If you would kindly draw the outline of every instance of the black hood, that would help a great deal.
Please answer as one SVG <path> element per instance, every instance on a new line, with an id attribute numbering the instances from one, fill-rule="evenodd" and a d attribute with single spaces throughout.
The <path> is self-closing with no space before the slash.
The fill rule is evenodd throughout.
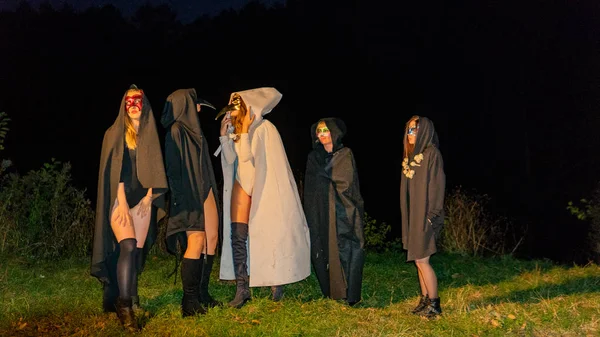
<path id="1" fill-rule="evenodd" d="M 193 132 L 196 133 L 200 133 L 200 123 L 198 118 L 198 114 L 196 106 L 197 97 L 195 89 L 178 89 L 168 96 L 164 106 L 161 118 L 161 125 L 166 128 L 176 121 L 180 122 Z"/>
<path id="2" fill-rule="evenodd" d="M 200 133 L 200 123 L 196 104 L 209 107 L 214 109 L 214 106 L 205 100 L 198 97 L 195 89 L 190 88 L 188 89 L 178 89 L 169 95 L 163 108 L 161 119 L 161 124 L 166 128 L 176 121 L 180 122 L 186 126 L 186 128 L 194 133 Z"/>

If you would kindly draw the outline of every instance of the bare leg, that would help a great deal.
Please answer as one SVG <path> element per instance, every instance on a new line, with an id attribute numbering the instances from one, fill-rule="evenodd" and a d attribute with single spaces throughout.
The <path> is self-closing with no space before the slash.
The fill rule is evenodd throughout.
<path id="1" fill-rule="evenodd" d="M 133 223 L 133 219 L 130 217 L 125 226 L 118 225 L 114 221 L 114 211 L 118 204 L 116 199 L 111 212 L 111 228 L 115 236 L 117 242 L 121 242 L 122 240 L 127 239 L 136 238 L 135 229 Z"/>
<path id="2" fill-rule="evenodd" d="M 422 277 L 425 287 L 430 299 L 438 298 L 438 285 L 437 278 L 435 272 L 429 262 L 430 256 L 422 259 L 416 260 L 416 264 L 419 270 L 419 273 Z"/>
<path id="3" fill-rule="evenodd" d="M 204 203 L 205 230 L 206 234 L 206 239 L 207 243 L 204 249 L 204 253 L 208 255 L 215 255 L 218 242 L 219 226 L 219 217 L 215 198 L 212 189 Z"/>
<path id="4" fill-rule="evenodd" d="M 205 236 L 205 231 L 187 231 L 187 248 L 184 254 L 184 258 L 193 259 L 199 259 L 202 252 L 204 248 Z"/>
<path id="5" fill-rule="evenodd" d="M 427 288 L 421 271 L 417 264 L 418 280 L 419 278 L 420 289 L 423 296 L 427 296 L 428 294 Z"/>
<path id="6" fill-rule="evenodd" d="M 146 240 L 149 228 L 151 216 L 149 211 L 144 218 L 143 216 L 137 214 L 138 210 L 141 206 L 141 201 L 137 205 L 130 210 L 130 214 L 132 218 L 135 231 L 135 235 L 137 242 L 137 248 L 143 248 Z"/>

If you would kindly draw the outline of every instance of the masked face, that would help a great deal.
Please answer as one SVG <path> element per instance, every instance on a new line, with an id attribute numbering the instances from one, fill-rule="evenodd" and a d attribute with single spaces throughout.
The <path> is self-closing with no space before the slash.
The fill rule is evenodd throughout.
<path id="1" fill-rule="evenodd" d="M 318 139 L 323 145 L 327 145 L 332 143 L 331 135 L 330 131 L 325 123 L 319 123 L 317 126 L 316 130 L 316 134 Z"/>
<path id="2" fill-rule="evenodd" d="M 232 97 L 231 102 L 219 112 L 215 118 L 216 119 L 217 119 L 221 116 L 227 114 L 232 117 L 237 117 L 241 112 L 243 117 L 244 115 L 245 109 L 245 105 L 240 95 L 236 93 Z"/>
<path id="3" fill-rule="evenodd" d="M 412 120 L 409 124 L 407 132 L 407 136 L 409 144 L 414 145 L 416 142 L 416 140 L 418 132 L 418 124 L 416 120 Z"/>
<path id="4" fill-rule="evenodd" d="M 125 108 L 128 114 L 131 119 L 139 119 L 141 115 L 143 102 L 143 91 L 139 90 L 131 90 L 127 92 L 125 100 Z"/>

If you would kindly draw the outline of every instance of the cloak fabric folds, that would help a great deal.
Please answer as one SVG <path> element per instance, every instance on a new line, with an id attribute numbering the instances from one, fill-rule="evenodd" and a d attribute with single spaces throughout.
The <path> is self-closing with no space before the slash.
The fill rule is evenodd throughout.
<path id="1" fill-rule="evenodd" d="M 222 151 L 221 160 L 224 178 L 223 195 L 223 244 L 220 269 L 220 278 L 224 280 L 235 280 L 231 241 L 231 217 L 230 213 L 232 192 L 237 166 L 240 165 L 240 184 L 246 193 L 252 197 L 248 229 L 248 269 L 250 278 L 249 287 L 281 285 L 300 281 L 310 275 L 310 236 L 295 180 L 279 133 L 274 125 L 262 117 L 275 107 L 283 96 L 274 88 L 260 88 L 238 92 L 255 117 L 248 133 L 240 136 L 240 148 L 249 150 L 238 156 L 232 139 L 228 136 L 220 137 Z"/>
<path id="2" fill-rule="evenodd" d="M 202 131 L 196 105 L 198 99 L 195 89 L 179 89 L 169 95 L 165 104 L 161 118 L 161 123 L 167 130 L 165 141 L 165 154 L 167 175 L 170 189 L 169 216 L 166 235 L 167 239 L 167 249 L 172 254 L 177 254 L 177 240 L 185 252 L 187 244 L 186 231 L 204 231 L 205 227 L 204 210 L 204 203 L 212 189 L 215 200 L 219 199 L 219 194 L 207 142 Z M 217 202 L 219 216 L 221 220 L 221 212 L 219 203 Z"/>
<path id="3" fill-rule="evenodd" d="M 407 252 L 407 261 L 413 261 L 427 257 L 437 252 L 436 240 L 442 228 L 444 220 L 444 210 L 445 176 L 442 155 L 438 148 L 438 138 L 432 122 L 427 117 L 419 117 L 419 129 L 413 154 L 407 160 L 410 169 L 414 170 L 414 175 L 410 179 L 403 173 L 401 174 L 400 195 L 400 204 L 402 224 L 402 239 L 403 247 Z M 414 161 L 415 165 L 411 165 Z"/>
<path id="4" fill-rule="evenodd" d="M 110 279 L 108 261 L 111 254 L 118 254 L 118 245 L 110 225 L 110 212 L 117 196 L 117 191 L 121 175 L 125 145 L 125 94 L 122 99 L 117 118 L 113 124 L 105 133 L 102 146 L 99 169 L 98 187 L 95 226 L 91 264 L 91 275 L 96 277 L 103 283 L 107 284 L 115 281 Z M 136 158 L 137 176 L 140 183 L 144 189 L 153 188 L 153 197 L 150 227 L 142 252 L 144 257 L 138 267 L 138 273 L 143 269 L 145 257 L 155 241 L 158 232 L 155 224 L 165 216 L 165 204 L 164 195 L 167 190 L 167 184 L 162 153 L 153 112 L 149 101 L 144 93 L 137 141 Z M 136 205 L 128 205 L 132 207 Z"/>
<path id="5" fill-rule="evenodd" d="M 308 156 L 304 181 L 304 208 L 311 235 L 311 258 L 313 267 L 324 296 L 336 299 L 345 299 L 350 303 L 360 301 L 364 260 L 364 203 L 360 191 L 357 169 L 352 150 L 342 145 L 342 138 L 347 130 L 342 120 L 335 118 L 325 118 L 323 120 L 329 129 L 333 144 L 333 149 L 331 153 L 326 152 L 316 135 L 317 122 L 311 126 L 313 149 Z"/>

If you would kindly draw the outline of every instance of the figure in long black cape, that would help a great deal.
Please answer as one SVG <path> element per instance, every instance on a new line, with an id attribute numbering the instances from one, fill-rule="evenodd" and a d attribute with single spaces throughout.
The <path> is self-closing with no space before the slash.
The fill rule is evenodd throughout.
<path id="1" fill-rule="evenodd" d="M 344 299 L 352 305 L 360 301 L 364 260 L 364 203 L 360 191 L 357 169 L 352 150 L 342 144 L 342 139 L 346 132 L 345 122 L 336 118 L 324 118 L 311 126 L 311 134 L 313 142 L 313 150 L 309 153 L 306 167 L 303 198 L 305 212 L 310 231 L 311 241 L 311 260 L 322 291 L 323 295 L 335 299 Z"/>
<path id="2" fill-rule="evenodd" d="M 182 285 L 184 294 L 182 301 L 182 316 L 206 313 L 206 308 L 221 305 L 208 292 L 209 281 L 218 241 L 221 212 L 217 203 L 218 190 L 207 142 L 200 125 L 199 113 L 202 106 L 214 107 L 203 99 L 198 98 L 195 89 L 178 89 L 167 97 L 160 123 L 167 129 L 165 145 L 166 168 L 170 191 L 169 218 L 167 228 L 167 246 L 170 253 L 177 254 L 177 241 L 184 252 L 181 270 Z"/>
<path id="3" fill-rule="evenodd" d="M 164 206 L 164 196 L 167 186 L 163 159 L 154 117 L 150 103 L 143 91 L 133 85 L 123 96 L 117 118 L 113 124 L 105 133 L 102 145 L 99 171 L 94 240 L 91 264 L 91 274 L 99 279 L 104 287 L 103 307 L 105 311 L 116 311 L 121 323 L 128 328 L 137 329 L 134 310 L 139 307 L 139 298 L 137 292 L 137 279 L 143 268 L 146 255 L 155 241 L 157 232 L 156 223 L 165 215 Z"/>

